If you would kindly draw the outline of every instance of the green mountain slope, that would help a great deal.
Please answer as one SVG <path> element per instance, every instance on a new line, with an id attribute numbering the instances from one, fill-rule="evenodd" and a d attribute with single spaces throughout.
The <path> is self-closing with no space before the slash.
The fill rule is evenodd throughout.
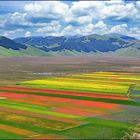
<path id="1" fill-rule="evenodd" d="M 117 51 L 111 53 L 114 55 L 118 56 L 122 56 L 129 57 L 127 56 L 132 57 L 140 57 L 140 49 L 131 47 L 127 47 L 129 48 L 118 49 Z"/>
<path id="2" fill-rule="evenodd" d="M 80 37 L 52 37 L 54 36 L 48 37 L 40 37 L 18 38 L 14 40 L 9 39 L 5 37 L 0 37 L 0 56 L 10 56 L 46 56 L 71 55 L 94 55 L 98 56 L 107 55 L 131 57 L 140 57 L 140 40 L 136 39 L 132 37 L 120 35 L 111 35 L 113 34 L 107 35 L 97 35 L 93 34 L 93 35 L 84 36 Z"/>
<path id="3" fill-rule="evenodd" d="M 32 47 L 28 47 L 25 49 L 15 50 L 11 49 L 7 49 L 1 46 L 0 47 L 0 56 L 44 56 L 48 55 L 48 54 L 36 48 Z"/>

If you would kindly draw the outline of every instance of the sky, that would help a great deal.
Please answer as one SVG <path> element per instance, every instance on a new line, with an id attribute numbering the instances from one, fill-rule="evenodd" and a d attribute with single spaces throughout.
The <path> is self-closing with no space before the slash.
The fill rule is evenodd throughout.
<path id="1" fill-rule="evenodd" d="M 120 0 L 112 0 L 110 1 L 68 1 L 70 2 L 64 1 L 11 1 L 13 2 L 8 1 L 0 2 L 0 35 L 5 36 L 11 38 L 23 37 L 34 36 L 69 36 L 82 35 L 99 34 L 101 35 L 106 34 L 110 34 L 114 33 L 127 35 L 135 37 L 140 39 L 140 1 L 131 1 L 127 2 Z"/>

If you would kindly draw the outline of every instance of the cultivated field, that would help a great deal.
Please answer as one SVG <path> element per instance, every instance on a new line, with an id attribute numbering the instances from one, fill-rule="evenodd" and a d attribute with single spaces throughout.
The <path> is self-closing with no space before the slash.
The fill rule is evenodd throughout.
<path id="1" fill-rule="evenodd" d="M 35 57 L 19 58 L 0 58 L 0 117 L 0 138 L 3 139 L 15 138 L 19 139 L 23 139 L 27 138 L 32 139 L 70 139 L 75 138 L 84 139 L 88 138 L 95 139 L 121 139 L 129 129 L 135 127 L 135 121 L 140 117 L 140 104 L 139 100 L 140 86 L 140 63 L 139 59 L 102 57 L 80 56 L 78 57 L 54 57 L 39 58 Z"/>

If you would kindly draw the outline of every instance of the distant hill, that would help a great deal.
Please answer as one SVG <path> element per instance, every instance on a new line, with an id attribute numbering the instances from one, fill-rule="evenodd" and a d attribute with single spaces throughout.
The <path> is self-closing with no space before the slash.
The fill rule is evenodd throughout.
<path id="1" fill-rule="evenodd" d="M 15 42 L 15 41 L 5 37 L 4 36 L 0 36 L 0 56 L 23 56 L 27 55 L 31 56 L 29 55 L 34 56 L 39 56 L 46 55 L 46 53 L 34 47 L 33 47 L 19 43 Z"/>
<path id="2" fill-rule="evenodd" d="M 93 35 L 83 36 L 79 36 L 67 37 L 63 36 L 57 37 L 51 36 L 43 37 L 39 36 L 23 37 L 12 40 L 5 37 L 0 37 L 0 55 L 7 56 L 14 56 L 18 55 L 18 56 L 22 55 L 45 56 L 56 54 L 54 55 L 73 55 L 86 54 L 90 54 L 94 55 L 99 54 L 103 55 L 104 54 L 112 54 L 120 56 L 122 55 L 125 56 L 135 56 L 140 57 L 140 41 L 137 39 L 133 37 L 117 34 L 107 34 L 103 35 L 91 34 Z"/>
<path id="3" fill-rule="evenodd" d="M 102 52 L 115 51 L 122 48 L 134 47 L 139 46 L 140 48 L 140 43 L 138 43 L 138 40 L 132 37 L 115 34 L 109 35 L 98 35 L 95 34 L 86 36 L 78 37 L 63 37 L 65 36 L 57 37 L 51 37 L 53 36 L 47 37 L 29 37 L 17 38 L 13 40 L 19 43 L 20 43 L 28 45 L 27 44 L 40 49 L 41 50 L 48 52 L 51 51 L 61 51 L 66 50 L 73 51 L 82 52 L 82 51 L 87 53 L 92 52 L 98 52 L 96 51 Z"/>
<path id="4" fill-rule="evenodd" d="M 11 49 L 16 50 L 25 49 L 28 47 L 23 44 L 18 43 L 14 41 L 3 36 L 0 36 L 0 46 L 1 46 L 7 49 Z"/>

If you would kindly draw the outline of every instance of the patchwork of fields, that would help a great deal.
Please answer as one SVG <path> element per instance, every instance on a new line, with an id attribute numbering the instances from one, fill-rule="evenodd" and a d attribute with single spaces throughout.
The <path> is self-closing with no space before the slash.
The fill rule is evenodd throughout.
<path id="1" fill-rule="evenodd" d="M 48 138 L 48 139 L 59 138 L 65 139 L 72 138 L 81 138 L 104 139 L 118 139 L 122 138 L 127 131 L 134 126 L 132 117 L 137 118 L 140 114 L 140 102 L 135 100 L 135 91 L 139 92 L 140 88 L 140 74 L 131 72 L 94 72 L 90 73 L 86 73 L 76 74 L 64 76 L 55 77 L 51 77 L 44 79 L 26 81 L 19 83 L 17 87 L 0 86 L 0 117 L 0 138 L 4 139 L 5 138 L 20 138 L 29 138 L 33 139 Z M 133 111 L 132 115 L 129 116 L 127 115 Z"/>

